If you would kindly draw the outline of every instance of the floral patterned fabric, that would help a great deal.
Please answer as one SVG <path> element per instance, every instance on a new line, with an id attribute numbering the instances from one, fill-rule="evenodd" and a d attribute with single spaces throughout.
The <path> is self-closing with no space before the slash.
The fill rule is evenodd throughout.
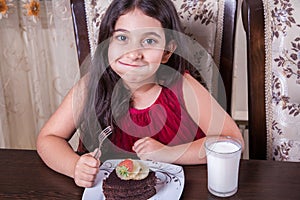
<path id="1" fill-rule="evenodd" d="M 184 30 L 186 34 L 197 41 L 208 53 L 212 59 L 204 58 L 203 53 L 195 52 L 194 59 L 192 63 L 196 63 L 197 65 L 201 66 L 200 71 L 206 82 L 208 89 L 212 91 L 217 84 L 218 73 L 214 74 L 217 70 L 212 69 L 216 66 L 218 70 L 219 65 L 223 26 L 224 0 L 172 0 L 177 10 L 183 25 Z M 85 5 L 87 16 L 87 20 L 89 36 L 89 40 L 91 48 L 91 55 L 93 55 L 97 45 L 98 32 L 101 21 L 101 19 L 112 0 L 103 0 L 99 1 L 95 0 L 85 0 Z M 203 58 L 199 60 L 199 54 Z"/>
<path id="2" fill-rule="evenodd" d="M 267 128 L 268 158 L 281 161 L 296 161 L 300 162 L 300 33 L 300 0 L 264 0 L 265 19 L 266 45 L 266 100 L 267 122 Z"/>
<path id="3" fill-rule="evenodd" d="M 42 127 L 57 108 L 73 85 L 77 82 L 80 77 L 79 64 L 77 59 L 76 42 L 74 36 L 74 30 L 72 20 L 71 9 L 69 0 L 52 1 L 32 0 L 0 0 L 0 106 L 0 148 L 25 149 L 36 149 L 36 139 L 38 134 Z"/>

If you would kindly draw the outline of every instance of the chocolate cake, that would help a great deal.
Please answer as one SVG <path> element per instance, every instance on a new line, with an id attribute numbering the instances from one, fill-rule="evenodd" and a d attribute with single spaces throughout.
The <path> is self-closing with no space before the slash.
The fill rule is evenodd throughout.
<path id="1" fill-rule="evenodd" d="M 155 188 L 156 182 L 156 177 L 154 172 L 150 170 L 150 171 L 147 177 L 143 179 L 139 180 L 123 180 L 118 177 L 116 173 L 116 172 L 115 168 L 110 174 L 103 182 L 103 192 L 105 196 L 106 200 L 120 200 L 124 199 L 129 200 L 144 200 L 148 199 L 157 193 Z"/>

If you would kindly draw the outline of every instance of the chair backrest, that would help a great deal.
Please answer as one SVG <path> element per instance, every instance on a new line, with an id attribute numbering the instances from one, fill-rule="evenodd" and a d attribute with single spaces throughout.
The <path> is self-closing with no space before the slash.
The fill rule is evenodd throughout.
<path id="1" fill-rule="evenodd" d="M 266 137 L 266 113 L 264 104 L 265 96 L 264 84 L 265 56 L 264 31 L 264 23 L 263 6 L 262 1 L 244 0 L 242 6 L 242 16 L 244 27 L 246 32 L 247 48 L 247 62 L 248 84 L 248 107 L 249 143 L 249 159 L 266 159 L 266 148 L 267 144 Z"/>
<path id="2" fill-rule="evenodd" d="M 175 5 L 182 20 L 186 33 L 194 38 L 210 53 L 220 72 L 223 81 L 217 81 L 216 88 L 216 92 L 215 96 L 219 102 L 226 110 L 231 115 L 231 98 L 234 56 L 234 47 L 237 12 L 237 0 L 222 0 L 218 1 L 212 0 L 201 0 L 188 2 L 185 0 L 173 0 Z M 71 4 L 78 55 L 79 63 L 82 64 L 84 60 L 91 52 L 92 55 L 97 43 L 99 26 L 101 22 L 101 17 L 112 0 L 101 1 L 87 0 L 71 0 Z M 217 98 L 223 95 L 226 95 L 226 98 Z M 223 89 L 219 89 L 217 88 L 225 88 L 225 94 Z"/>
<path id="3" fill-rule="evenodd" d="M 86 17 L 85 5 L 83 0 L 71 0 L 70 4 L 71 6 L 72 15 L 74 28 L 74 32 L 76 41 L 77 51 L 79 63 L 81 67 L 81 65 L 89 54 L 90 54 L 90 46 L 89 41 L 88 28 L 87 24 Z"/>
<path id="4" fill-rule="evenodd" d="M 247 62 L 248 74 L 249 136 L 249 155 L 250 159 L 269 159 L 285 161 L 300 161 L 300 89 L 300 38 L 299 34 L 300 30 L 300 2 L 297 0 L 284 1 L 262 0 L 244 0 L 242 7 L 242 17 L 247 39 Z"/>

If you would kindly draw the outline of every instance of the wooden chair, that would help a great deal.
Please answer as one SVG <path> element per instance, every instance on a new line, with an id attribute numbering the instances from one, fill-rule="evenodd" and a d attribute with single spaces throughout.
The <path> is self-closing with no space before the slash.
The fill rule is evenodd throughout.
<path id="1" fill-rule="evenodd" d="M 86 18 L 85 6 L 83 0 L 71 0 L 71 8 L 73 21 L 75 38 L 76 40 L 77 51 L 79 63 L 80 67 L 81 65 L 89 54 L 90 54 L 90 46 L 89 42 Z"/>
<path id="2" fill-rule="evenodd" d="M 266 159 L 266 119 L 264 103 L 265 95 L 265 91 L 263 86 L 264 84 L 265 57 L 264 52 L 265 48 L 264 41 L 264 25 L 263 6 L 262 1 L 244 0 L 242 6 L 242 15 L 244 27 L 246 32 L 247 42 L 247 56 L 248 90 L 248 107 L 249 143 L 249 159 Z"/>
<path id="3" fill-rule="evenodd" d="M 214 32 L 207 34 L 214 38 L 212 39 L 202 38 L 200 42 L 201 45 L 208 48 L 211 53 L 213 58 L 217 64 L 224 83 L 226 97 L 226 101 L 219 102 L 230 115 L 231 113 L 231 98 L 234 55 L 234 48 L 236 24 L 237 12 L 237 0 L 227 0 L 217 1 L 213 0 L 199 1 L 201 0 L 192 2 L 194 4 L 186 4 L 184 5 L 194 7 L 192 6 L 202 5 L 205 10 L 201 11 L 204 17 L 198 19 L 198 23 L 202 25 L 209 21 L 207 20 L 212 20 L 213 16 L 208 10 L 209 6 L 215 6 L 216 4 L 221 8 L 218 12 L 216 18 L 214 19 L 216 24 Z M 102 3 L 102 9 L 93 5 L 93 9 L 85 7 L 92 0 L 81 1 L 83 0 L 71 0 L 71 5 L 74 25 L 77 48 L 79 63 L 82 64 L 84 60 L 93 50 L 96 42 L 92 38 L 97 38 L 92 34 L 96 34 L 95 24 L 100 22 L 95 17 L 93 21 L 87 21 L 86 10 L 88 10 L 89 16 L 96 15 L 104 10 L 107 3 L 106 1 Z M 184 4 L 183 0 L 176 0 L 175 6 L 179 9 Z M 191 13 L 189 11 L 185 13 L 181 9 L 182 18 Z M 213 41 L 214 43 L 212 47 L 211 44 L 202 44 L 208 41 Z M 224 95 L 221 90 L 218 92 L 218 96 Z M 192 30 L 194 28 L 188 27 L 186 28 Z M 195 29 L 195 31 L 200 33 L 200 31 Z M 205 14 L 207 18 L 205 22 Z M 186 26 L 190 26 L 188 22 Z M 90 27 L 89 32 L 87 27 Z"/>
<path id="4" fill-rule="evenodd" d="M 248 86 L 249 140 L 249 159 L 269 159 L 287 161 L 300 161 L 300 119 L 299 114 L 300 110 L 299 101 L 300 78 L 299 74 L 300 60 L 299 54 L 300 48 L 299 36 L 300 28 L 300 15 L 295 16 L 300 10 L 300 5 L 297 0 L 292 0 L 287 3 L 283 1 L 275 3 L 275 1 L 265 0 L 244 0 L 242 6 L 242 16 L 245 32 L 246 30 L 247 50 Z"/>

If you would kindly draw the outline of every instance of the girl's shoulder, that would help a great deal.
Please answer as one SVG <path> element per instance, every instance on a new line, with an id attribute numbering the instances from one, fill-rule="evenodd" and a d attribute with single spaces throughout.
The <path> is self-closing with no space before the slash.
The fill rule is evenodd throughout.
<path id="1" fill-rule="evenodd" d="M 197 90 L 195 91 L 202 92 L 206 92 L 204 93 L 208 92 L 206 88 L 197 80 L 190 74 L 188 73 L 184 73 L 182 80 L 182 85 L 183 91 L 190 89 Z"/>
<path id="2" fill-rule="evenodd" d="M 185 73 L 183 77 L 182 92 L 183 90 L 183 97 L 186 109 L 189 114 L 196 123 L 200 126 L 203 131 L 207 130 L 206 123 L 210 115 L 210 110 L 212 97 L 211 95 L 206 88 L 193 77 L 189 74 Z M 201 116 L 200 113 L 205 113 Z"/>
<path id="3" fill-rule="evenodd" d="M 190 92 L 197 93 L 206 93 L 208 92 L 206 88 L 188 72 L 185 72 L 185 73 L 173 82 L 168 88 L 180 96 L 187 96 L 185 95 L 192 93 Z"/>

